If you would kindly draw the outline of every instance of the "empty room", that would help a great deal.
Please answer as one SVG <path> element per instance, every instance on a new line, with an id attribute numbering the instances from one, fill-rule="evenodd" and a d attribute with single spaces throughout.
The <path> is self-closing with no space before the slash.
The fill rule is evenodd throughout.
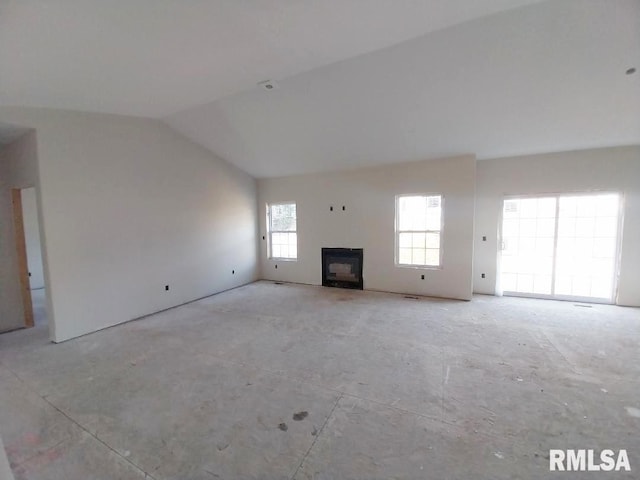
<path id="1" fill-rule="evenodd" d="M 637 479 L 640 475 L 640 71 L 640 3 L 636 0 L 0 0 L 0 476 L 1 480 L 420 479 L 430 480 Z"/>

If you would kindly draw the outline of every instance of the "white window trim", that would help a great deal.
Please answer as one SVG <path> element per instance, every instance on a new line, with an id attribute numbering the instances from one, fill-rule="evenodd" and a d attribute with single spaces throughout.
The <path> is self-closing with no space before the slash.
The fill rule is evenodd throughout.
<path id="1" fill-rule="evenodd" d="M 297 224 L 298 218 L 297 202 L 293 201 L 279 201 L 279 202 L 266 203 L 267 250 L 267 258 L 270 260 L 276 260 L 280 262 L 295 262 L 299 259 L 297 254 L 295 258 L 287 257 L 276 257 L 272 255 L 272 233 L 296 233 L 296 251 L 298 246 L 298 233 Z M 290 205 L 292 204 L 296 206 L 296 229 L 294 232 L 288 231 L 273 231 L 271 227 L 271 206 Z"/>
<path id="2" fill-rule="evenodd" d="M 396 267 L 403 268 L 425 270 L 443 270 L 443 244 L 444 222 L 445 196 L 441 193 L 434 192 L 430 193 L 416 193 L 398 194 L 395 198 L 394 225 L 395 223 L 394 234 L 395 238 L 394 243 L 394 259 Z M 442 212 L 440 220 L 440 230 L 422 230 L 416 231 L 404 230 L 400 231 L 399 226 L 399 201 L 401 197 L 412 197 L 415 196 L 424 196 L 422 197 L 436 196 L 440 196 L 441 208 Z M 399 234 L 402 233 L 437 233 L 440 235 L 439 261 L 439 266 L 404 264 L 399 262 Z"/>

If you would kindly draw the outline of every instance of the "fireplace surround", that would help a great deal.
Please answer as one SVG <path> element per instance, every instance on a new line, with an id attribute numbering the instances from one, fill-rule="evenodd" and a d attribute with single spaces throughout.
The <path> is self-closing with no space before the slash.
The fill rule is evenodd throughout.
<path id="1" fill-rule="evenodd" d="M 363 248 L 322 248 L 322 286 L 355 289 L 363 289 Z"/>

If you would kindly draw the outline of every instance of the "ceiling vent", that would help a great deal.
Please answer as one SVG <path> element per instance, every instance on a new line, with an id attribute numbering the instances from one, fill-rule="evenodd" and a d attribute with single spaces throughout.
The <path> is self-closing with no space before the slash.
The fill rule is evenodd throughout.
<path id="1" fill-rule="evenodd" d="M 258 83 L 258 86 L 264 90 L 269 91 L 277 90 L 279 88 L 277 83 L 274 81 L 270 80 L 266 80 Z"/>

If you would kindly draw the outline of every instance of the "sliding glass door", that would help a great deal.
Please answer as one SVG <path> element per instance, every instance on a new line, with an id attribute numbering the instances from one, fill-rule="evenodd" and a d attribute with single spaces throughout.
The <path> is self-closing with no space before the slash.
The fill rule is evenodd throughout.
<path id="1" fill-rule="evenodd" d="M 615 193 L 599 193 L 507 198 L 504 202 L 501 241 L 500 286 L 504 294 L 605 302 L 613 302 L 616 288 L 618 241 L 620 226 L 620 196 Z"/>
<path id="2" fill-rule="evenodd" d="M 505 200 L 503 213 L 501 274 L 501 287 L 504 292 L 543 295 L 552 295 L 556 228 L 557 197 L 534 197 L 532 198 L 514 198 Z"/>

